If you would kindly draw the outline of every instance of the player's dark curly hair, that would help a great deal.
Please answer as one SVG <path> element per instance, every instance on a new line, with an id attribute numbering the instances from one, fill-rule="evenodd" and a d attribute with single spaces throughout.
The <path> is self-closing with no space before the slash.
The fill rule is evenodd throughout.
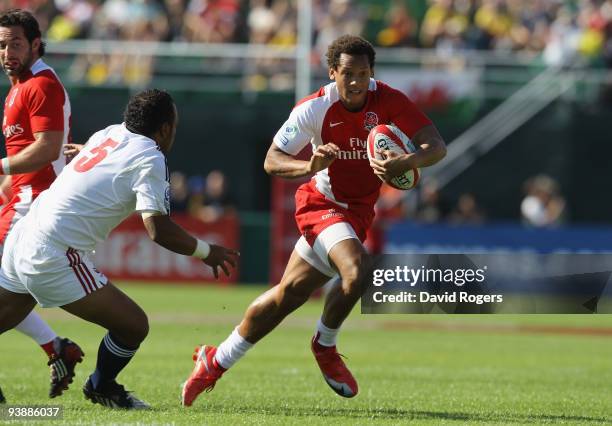
<path id="1" fill-rule="evenodd" d="M 347 35 L 343 35 L 332 42 L 329 46 L 326 54 L 328 67 L 336 70 L 339 65 L 341 53 L 352 55 L 367 55 L 369 62 L 370 68 L 374 68 L 375 62 L 375 51 L 372 45 L 366 40 L 359 36 Z"/>
<path id="2" fill-rule="evenodd" d="M 42 36 L 38 22 L 30 12 L 20 9 L 10 9 L 0 13 L 0 27 L 7 27 L 20 26 L 23 30 L 26 37 L 30 44 L 37 38 L 41 38 Z M 38 51 L 39 56 L 42 57 L 45 53 L 45 49 L 46 43 L 41 40 L 41 41 Z"/>
<path id="3" fill-rule="evenodd" d="M 174 104 L 172 97 L 165 91 L 157 89 L 148 89 L 138 93 L 131 97 L 126 107 L 124 114 L 125 125 L 130 131 L 150 137 L 154 135 L 161 127 L 164 123 L 173 123 L 175 119 Z"/>

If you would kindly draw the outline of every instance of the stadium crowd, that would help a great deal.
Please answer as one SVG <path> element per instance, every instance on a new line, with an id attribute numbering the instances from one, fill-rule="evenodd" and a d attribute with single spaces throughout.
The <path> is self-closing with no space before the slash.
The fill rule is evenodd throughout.
<path id="1" fill-rule="evenodd" d="M 418 186 L 412 191 L 399 191 L 387 185 L 381 186 L 381 194 L 376 207 L 376 221 L 389 222 L 407 219 L 414 222 L 426 224 L 439 223 L 448 223 L 456 225 L 480 225 L 486 223 L 488 219 L 486 206 L 479 202 L 475 194 L 467 192 L 458 194 L 452 200 L 444 197 L 435 181 L 431 180 Z M 172 212 L 185 214 L 206 222 L 213 222 L 223 216 L 239 214 L 228 186 L 226 176 L 220 170 L 212 170 L 205 177 L 199 175 L 189 176 L 179 171 L 172 172 L 170 178 Z M 568 221 L 568 207 L 560 185 L 555 179 L 544 173 L 531 177 L 523 183 L 523 199 L 517 209 L 521 224 L 528 227 L 554 227 L 562 225 Z"/>
<path id="2" fill-rule="evenodd" d="M 381 196 L 376 206 L 377 210 L 377 220 L 388 221 L 395 221 L 408 219 L 414 222 L 428 224 L 445 222 L 456 225 L 480 225 L 487 221 L 486 206 L 481 205 L 473 193 L 463 193 L 459 194 L 451 200 L 442 196 L 438 183 L 433 180 L 418 185 L 413 191 L 406 192 L 398 191 L 386 185 L 381 186 Z M 560 184 L 553 178 L 545 174 L 539 174 L 526 180 L 523 185 L 524 197 L 517 209 L 520 213 L 520 222 L 527 227 L 554 227 L 562 225 L 568 220 L 569 213 L 567 203 L 562 193 Z"/>
<path id="3" fill-rule="evenodd" d="M 486 49 L 543 53 L 545 59 L 554 64 L 575 51 L 612 66 L 612 0 L 394 0 L 378 1 L 356 0 L 314 0 L 315 45 L 322 50 L 337 36 L 345 33 L 364 34 L 379 46 L 412 46 L 447 50 Z M 19 7 L 32 10 L 50 42 L 74 39 L 95 39 L 198 42 L 207 43 L 260 43 L 278 45 L 293 45 L 296 41 L 296 0 L 1 0 L 2 8 Z"/>
<path id="4" fill-rule="evenodd" d="M 224 216 L 237 214 L 231 195 L 228 191 L 228 186 L 226 177 L 224 173 L 218 170 L 211 170 L 206 177 L 198 175 L 188 177 L 183 173 L 179 171 L 172 172 L 170 176 L 171 202 L 171 209 L 173 213 L 180 213 L 185 214 L 206 222 L 213 222 Z"/>
<path id="5" fill-rule="evenodd" d="M 433 0 L 424 17 L 421 28 L 419 41 L 421 46 L 445 49 L 492 49 L 502 51 L 521 51 L 537 53 L 541 52 L 545 61 L 550 64 L 560 64 L 577 52 L 590 59 L 602 59 L 609 65 L 612 58 L 612 2 L 608 0 L 590 0 L 572 1 L 548 0 Z"/>

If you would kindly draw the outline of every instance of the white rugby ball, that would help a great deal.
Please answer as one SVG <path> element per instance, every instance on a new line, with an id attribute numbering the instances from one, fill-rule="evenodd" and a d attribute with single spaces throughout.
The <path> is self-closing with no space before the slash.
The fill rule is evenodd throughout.
<path id="1" fill-rule="evenodd" d="M 384 155 L 377 152 L 387 150 L 403 154 L 416 152 L 416 148 L 407 136 L 396 126 L 383 124 L 375 127 L 370 131 L 367 141 L 367 151 L 368 159 L 375 158 L 379 160 L 385 160 Z M 395 188 L 401 190 L 408 190 L 414 188 L 418 183 L 420 176 L 420 169 L 416 168 L 407 171 L 403 174 L 395 177 L 385 182 Z"/>

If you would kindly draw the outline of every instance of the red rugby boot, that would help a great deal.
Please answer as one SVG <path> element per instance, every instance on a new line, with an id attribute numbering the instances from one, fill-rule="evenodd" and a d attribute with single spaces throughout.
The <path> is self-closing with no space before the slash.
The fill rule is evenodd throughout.
<path id="1" fill-rule="evenodd" d="M 213 390 L 217 380 L 221 377 L 226 370 L 221 367 L 214 358 L 217 350 L 215 346 L 202 346 L 196 348 L 192 358 L 195 362 L 195 366 L 191 374 L 183 386 L 182 393 L 182 406 L 191 406 L 199 394 L 205 391 L 209 392 Z"/>
<path id="2" fill-rule="evenodd" d="M 318 333 L 312 340 L 311 348 L 317 362 L 325 380 L 330 387 L 339 395 L 343 397 L 350 398 L 354 397 L 358 392 L 358 386 L 356 381 L 336 350 L 336 346 L 329 347 L 323 346 L 318 343 Z"/>

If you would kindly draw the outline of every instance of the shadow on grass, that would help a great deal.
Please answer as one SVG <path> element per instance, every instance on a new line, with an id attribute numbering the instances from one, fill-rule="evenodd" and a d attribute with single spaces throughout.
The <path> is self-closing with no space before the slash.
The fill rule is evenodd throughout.
<path id="1" fill-rule="evenodd" d="M 537 414 L 499 413 L 481 414 L 477 413 L 413 410 L 409 410 L 390 408 L 357 408 L 312 407 L 314 408 L 280 406 L 276 407 L 262 406 L 235 405 L 230 408 L 224 404 L 208 404 L 201 408 L 209 413 L 214 412 L 222 414 L 268 415 L 272 416 L 303 417 L 311 416 L 320 417 L 328 417 L 360 419 L 403 420 L 442 420 L 466 422 L 492 422 L 519 423 L 531 423 L 535 424 L 565 422 L 592 423 L 602 423 L 609 424 L 610 418 L 546 414 Z"/>

